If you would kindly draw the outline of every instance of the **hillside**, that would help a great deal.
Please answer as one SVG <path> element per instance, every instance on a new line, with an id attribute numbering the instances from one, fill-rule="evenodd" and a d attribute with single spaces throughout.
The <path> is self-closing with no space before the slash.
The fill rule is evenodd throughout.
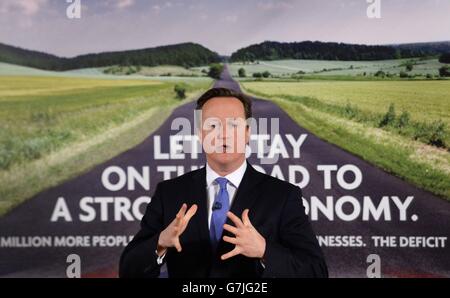
<path id="1" fill-rule="evenodd" d="M 368 45 L 350 44 L 330 42 L 309 41 L 297 42 L 280 42 L 266 41 L 259 44 L 255 44 L 238 50 L 231 55 L 231 62 L 244 61 L 267 60 L 300 59 L 355 61 L 370 61 L 429 56 L 434 56 L 445 52 L 450 51 L 450 43 L 428 43 L 397 45 Z"/>
<path id="2" fill-rule="evenodd" d="M 97 53 L 82 55 L 71 58 L 65 58 L 36 51 L 28 50 L 0 43 L 0 62 L 10 63 L 20 65 L 49 70 L 66 70 L 83 68 L 100 67 L 114 65 L 141 65 L 146 66 L 169 65 L 176 65 L 185 67 L 200 66 L 220 61 L 220 58 L 218 54 L 198 44 L 192 43 L 184 43 L 143 49 L 122 51 Z"/>

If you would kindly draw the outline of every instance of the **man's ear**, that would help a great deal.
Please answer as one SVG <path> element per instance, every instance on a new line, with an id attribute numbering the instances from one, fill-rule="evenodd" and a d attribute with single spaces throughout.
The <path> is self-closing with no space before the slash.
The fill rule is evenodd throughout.
<path id="1" fill-rule="evenodd" d="M 202 137 L 202 131 L 201 127 L 197 127 L 195 132 L 198 137 L 201 143 Z"/>
<path id="2" fill-rule="evenodd" d="M 194 127 L 194 132 L 199 138 L 201 141 L 202 133 L 202 128 L 203 124 L 202 117 L 202 110 L 196 109 L 194 113 L 194 122 L 195 120 Z"/>
<path id="3" fill-rule="evenodd" d="M 251 127 L 247 122 L 245 132 L 246 144 L 248 145 L 250 140 L 251 132 Z"/>

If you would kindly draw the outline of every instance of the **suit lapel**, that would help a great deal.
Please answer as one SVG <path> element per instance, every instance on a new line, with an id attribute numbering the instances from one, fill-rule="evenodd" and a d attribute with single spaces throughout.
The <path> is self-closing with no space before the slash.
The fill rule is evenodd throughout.
<path id="1" fill-rule="evenodd" d="M 257 172 L 247 161 L 247 167 L 241 182 L 238 188 L 234 199 L 231 206 L 230 211 L 240 218 L 244 209 L 249 208 L 252 206 L 257 197 L 253 192 L 255 191 L 255 188 L 260 181 L 262 177 L 260 174 L 259 176 Z M 226 223 L 234 225 L 228 218 Z"/>
<path id="2" fill-rule="evenodd" d="M 253 205 L 258 196 L 258 190 L 257 186 L 261 181 L 263 176 L 258 174 L 256 170 L 247 162 L 247 168 L 242 180 L 238 188 L 230 209 L 230 211 L 242 220 L 242 212 L 247 208 L 251 209 Z M 223 236 L 218 245 L 217 251 L 219 256 L 227 252 L 231 251 L 234 247 L 234 245 L 224 241 Z M 223 229 L 223 235 L 227 235 L 231 237 L 235 237 L 236 236 L 227 231 Z M 232 226 L 236 226 L 228 217 L 226 223 Z"/>
<path id="3" fill-rule="evenodd" d="M 193 182 L 190 186 L 191 192 L 190 199 L 191 197 L 191 204 L 197 204 L 198 206 L 197 214 L 191 219 L 195 221 L 198 227 L 198 231 L 201 239 L 210 241 L 209 240 L 208 215 L 207 193 L 206 184 L 206 168 L 204 167 L 197 171 L 193 177 Z"/>

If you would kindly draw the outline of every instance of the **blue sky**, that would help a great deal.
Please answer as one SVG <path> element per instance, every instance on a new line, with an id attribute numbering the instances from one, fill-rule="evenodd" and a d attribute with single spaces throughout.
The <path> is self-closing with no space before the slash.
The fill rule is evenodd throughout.
<path id="1" fill-rule="evenodd" d="M 450 40 L 450 0 L 381 0 L 381 19 L 368 19 L 366 12 L 368 5 L 367 0 L 225 0 L 81 0 L 82 10 L 80 19 L 70 19 L 66 17 L 67 0 L 0 0 L 0 42 L 68 57 L 92 52 L 109 51 L 140 48 L 191 41 L 199 43 L 221 54 L 228 55 L 242 47 L 267 40 L 286 41 L 318 40 L 354 43 L 377 44 Z"/>

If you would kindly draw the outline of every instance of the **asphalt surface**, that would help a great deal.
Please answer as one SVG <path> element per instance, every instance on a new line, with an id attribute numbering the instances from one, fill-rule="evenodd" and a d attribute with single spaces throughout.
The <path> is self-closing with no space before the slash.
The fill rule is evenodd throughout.
<path id="1" fill-rule="evenodd" d="M 362 239 L 361 247 L 340 246 L 335 242 L 323 247 L 332 277 L 366 277 L 367 257 L 371 254 L 379 254 L 381 274 L 385 277 L 450 277 L 450 256 L 448 246 L 435 248 L 427 247 L 375 247 L 371 236 L 405 236 L 448 237 L 450 229 L 450 204 L 445 200 L 418 188 L 315 136 L 295 123 L 286 113 L 273 103 L 264 99 L 253 98 L 253 113 L 255 118 L 278 118 L 280 122 L 280 135 L 308 135 L 301 149 L 301 159 L 293 158 L 291 146 L 287 148 L 290 158 L 280 159 L 277 163 L 287 178 L 288 165 L 300 165 L 306 168 L 310 174 L 310 182 L 303 190 L 303 195 L 307 202 L 313 195 L 325 203 L 327 195 L 335 201 L 346 196 L 352 196 L 363 206 L 365 196 L 370 196 L 375 205 L 385 196 L 396 196 L 403 202 L 407 196 L 414 196 L 413 200 L 407 209 L 405 221 L 400 220 L 398 209 L 392 200 L 388 201 L 391 216 L 389 220 L 363 220 L 361 215 L 351 221 L 341 220 L 334 211 L 335 220 L 329 220 L 319 212 L 319 219 L 312 222 L 316 234 L 322 236 L 350 236 Z M 86 214 L 80 207 L 80 200 L 85 197 L 111 197 L 115 203 L 118 197 L 125 197 L 133 201 L 140 196 L 151 196 L 157 183 L 163 179 L 163 174 L 157 171 L 157 166 L 184 166 L 185 171 L 189 171 L 192 165 L 204 166 L 204 157 L 194 160 L 189 157 L 181 160 L 155 160 L 154 155 L 154 135 L 160 135 L 162 152 L 169 152 L 169 135 L 177 133 L 171 129 L 172 121 L 178 117 L 185 117 L 193 121 L 194 102 L 189 102 L 175 109 L 168 119 L 153 133 L 137 146 L 95 167 L 86 173 L 40 193 L 18 206 L 0 219 L 0 237 L 17 236 L 59 236 L 134 235 L 140 225 L 138 220 L 114 221 L 112 204 L 107 205 L 108 217 L 105 222 L 99 219 L 100 204 L 92 204 L 97 215 L 92 222 L 84 222 L 79 219 L 79 214 Z M 123 246 L 91 247 L 40 247 L 0 248 L 0 277 L 65 277 L 68 264 L 65 260 L 70 253 L 80 255 L 82 277 L 117 276 L 118 262 Z M 139 170 L 147 166 L 150 170 L 150 191 L 138 186 L 133 190 L 124 189 L 116 191 L 106 189 L 101 180 L 103 171 L 110 166 L 133 167 Z M 351 164 L 359 168 L 363 174 L 362 184 L 354 190 L 346 190 L 340 187 L 324 190 L 323 173 L 317 170 L 317 165 L 335 165 L 340 166 Z M 72 216 L 72 222 L 61 221 L 53 222 L 49 221 L 59 197 L 64 197 Z M 226 67 L 220 80 L 216 81 L 215 86 L 240 90 L 239 84 L 233 80 Z M 253 154 L 248 160 L 253 164 L 258 164 L 259 160 Z M 274 165 L 261 165 L 269 174 Z M 348 203 L 343 208 L 347 214 L 353 212 Z M 335 175 L 330 179 L 333 186 L 337 185 Z M 346 180 L 351 181 L 353 176 L 344 175 Z M 140 210 L 144 211 L 145 203 Z"/>

